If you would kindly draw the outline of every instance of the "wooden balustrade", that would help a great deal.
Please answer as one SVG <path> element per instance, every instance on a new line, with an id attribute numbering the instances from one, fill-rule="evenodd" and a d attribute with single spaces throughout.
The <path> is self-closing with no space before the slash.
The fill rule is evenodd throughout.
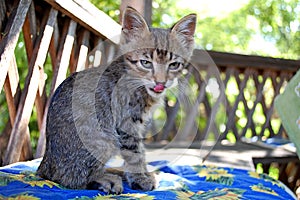
<path id="1" fill-rule="evenodd" d="M 191 138 L 195 141 L 201 141 L 210 134 L 216 140 L 221 140 L 231 135 L 231 139 L 238 141 L 243 137 L 247 137 L 258 136 L 262 138 L 271 137 L 287 137 L 276 110 L 274 110 L 274 100 L 277 95 L 283 91 L 288 81 L 300 67 L 300 61 L 279 59 L 256 56 L 250 56 L 199 50 L 195 50 L 192 58 L 189 75 L 185 77 L 186 83 L 193 84 L 188 86 L 187 90 L 191 90 L 196 87 L 192 94 L 191 101 L 193 105 L 192 110 L 198 110 L 191 119 L 193 122 L 176 122 L 176 115 L 182 107 L 180 99 L 173 103 L 169 103 L 167 98 L 165 106 L 166 122 L 161 131 L 155 134 L 151 141 L 159 142 L 162 140 L 172 140 L 176 134 L 182 134 L 181 138 Z M 215 100 L 212 96 L 214 91 L 208 92 L 209 87 L 213 87 L 214 83 L 218 94 Z M 182 130 L 187 130 L 186 124 L 197 127 L 193 129 L 197 133 L 190 133 Z M 152 130 L 158 130 L 155 126 Z"/>
<path id="2" fill-rule="evenodd" d="M 0 80 L 0 89 L 4 88 L 10 118 L 5 133 L 0 136 L 10 139 L 1 145 L 1 151 L 3 159 L 3 164 L 7 164 L 22 160 L 27 160 L 33 158 L 33 153 L 30 141 L 30 131 L 28 126 L 33 109 L 36 109 L 40 134 L 36 152 L 36 158 L 43 155 L 45 143 L 45 126 L 47 111 L 49 100 L 56 87 L 65 79 L 67 75 L 73 72 L 81 70 L 87 67 L 91 67 L 112 58 L 114 51 L 113 47 L 118 40 L 118 35 L 120 32 L 120 25 L 89 3 L 84 1 L 41 1 L 19 0 L 21 1 L 1 2 L 4 4 L 1 8 L 1 25 L 2 29 L 0 51 L 1 56 L 0 67 L 1 71 Z M 20 33 L 22 33 L 28 61 L 28 68 L 16 65 L 16 59 L 14 52 Z M 28 70 L 24 87 L 21 91 L 18 70 L 19 66 L 23 70 Z M 51 74 L 45 74 L 45 63 L 51 64 Z M 50 92 L 45 90 L 50 87 Z M 47 80 L 51 76 L 51 80 Z"/>
<path id="3" fill-rule="evenodd" d="M 119 24 L 114 21 L 87 1 L 71 0 L 16 0 L 12 1 L 0 1 L 0 57 L 0 95 L 5 96 L 5 100 L 2 106 L 7 105 L 8 114 L 6 127 L 0 136 L 0 166 L 22 160 L 26 160 L 42 156 L 45 148 L 45 130 L 47 110 L 51 95 L 59 84 L 71 73 L 108 62 L 114 58 L 121 28 Z M 229 138 L 239 141 L 242 137 L 247 136 L 271 137 L 275 136 L 286 137 L 286 133 L 274 108 L 274 98 L 282 91 L 289 80 L 300 67 L 300 61 L 241 55 L 199 50 L 195 50 L 190 66 L 184 80 L 186 86 L 179 90 L 187 92 L 188 98 L 180 95 L 177 99 L 171 96 L 166 99 L 166 105 L 163 109 L 165 124 L 159 128 L 156 122 L 151 128 L 153 137 L 149 138 L 147 142 L 156 142 L 185 141 L 198 142 L 204 139 L 217 140 Z M 34 109 L 35 110 L 39 132 L 40 133 L 36 149 L 32 149 L 30 141 L 31 135 L 29 124 Z M 17 59 L 14 53 L 19 37 L 23 37 L 27 61 L 27 67 L 17 65 Z M 184 114 L 183 106 L 187 99 L 192 102 Z M 20 79 L 20 68 L 26 72 L 26 81 Z M 158 118 L 158 123 L 163 119 Z"/>

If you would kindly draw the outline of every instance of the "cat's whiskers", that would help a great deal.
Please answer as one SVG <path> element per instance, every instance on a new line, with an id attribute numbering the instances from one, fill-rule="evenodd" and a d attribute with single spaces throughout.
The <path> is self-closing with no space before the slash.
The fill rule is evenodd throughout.
<path id="1" fill-rule="evenodd" d="M 190 109 L 192 105 L 194 105 L 195 102 L 194 101 L 189 93 L 191 91 L 192 91 L 191 87 L 186 79 L 180 79 L 178 80 L 179 84 L 175 87 L 174 87 L 170 90 L 177 98 L 180 104 L 184 106 L 185 109 Z"/>

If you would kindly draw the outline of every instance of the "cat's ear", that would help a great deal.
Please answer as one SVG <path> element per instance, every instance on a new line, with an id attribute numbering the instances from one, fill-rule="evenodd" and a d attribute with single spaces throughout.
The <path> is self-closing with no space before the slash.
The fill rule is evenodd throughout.
<path id="1" fill-rule="evenodd" d="M 149 32 L 149 28 L 146 22 L 140 13 L 133 8 L 131 7 L 127 7 L 124 12 L 122 20 L 122 33 L 125 37 L 125 40 L 128 41 L 135 38 L 136 37 L 140 37 L 143 33 L 148 32 Z"/>
<path id="2" fill-rule="evenodd" d="M 192 14 L 188 15 L 179 20 L 171 29 L 171 32 L 178 35 L 189 42 L 193 42 L 194 40 L 194 35 L 196 27 L 196 14 Z"/>

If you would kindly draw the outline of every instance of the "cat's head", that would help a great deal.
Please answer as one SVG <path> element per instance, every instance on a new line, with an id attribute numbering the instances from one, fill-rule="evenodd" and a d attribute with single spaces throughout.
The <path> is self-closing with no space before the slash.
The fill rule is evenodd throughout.
<path id="1" fill-rule="evenodd" d="M 178 76 L 180 76 L 182 71 L 191 57 L 194 47 L 194 35 L 196 23 L 196 14 L 191 14 L 186 16 L 181 19 L 173 26 L 169 29 L 150 28 L 142 16 L 135 9 L 128 7 L 124 12 L 122 23 L 122 31 L 120 45 L 121 52 L 124 56 L 125 61 L 129 67 L 129 73 L 138 78 L 144 81 L 148 94 L 154 97 L 158 97 L 162 95 L 166 89 L 173 86 L 177 81 Z"/>

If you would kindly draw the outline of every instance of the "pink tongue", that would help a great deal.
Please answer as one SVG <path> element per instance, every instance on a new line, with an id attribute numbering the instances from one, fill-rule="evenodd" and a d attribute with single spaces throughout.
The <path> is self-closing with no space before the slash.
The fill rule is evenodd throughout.
<path id="1" fill-rule="evenodd" d="M 163 92 L 164 90 L 164 85 L 160 83 L 159 83 L 153 88 L 154 92 L 159 93 Z"/>

